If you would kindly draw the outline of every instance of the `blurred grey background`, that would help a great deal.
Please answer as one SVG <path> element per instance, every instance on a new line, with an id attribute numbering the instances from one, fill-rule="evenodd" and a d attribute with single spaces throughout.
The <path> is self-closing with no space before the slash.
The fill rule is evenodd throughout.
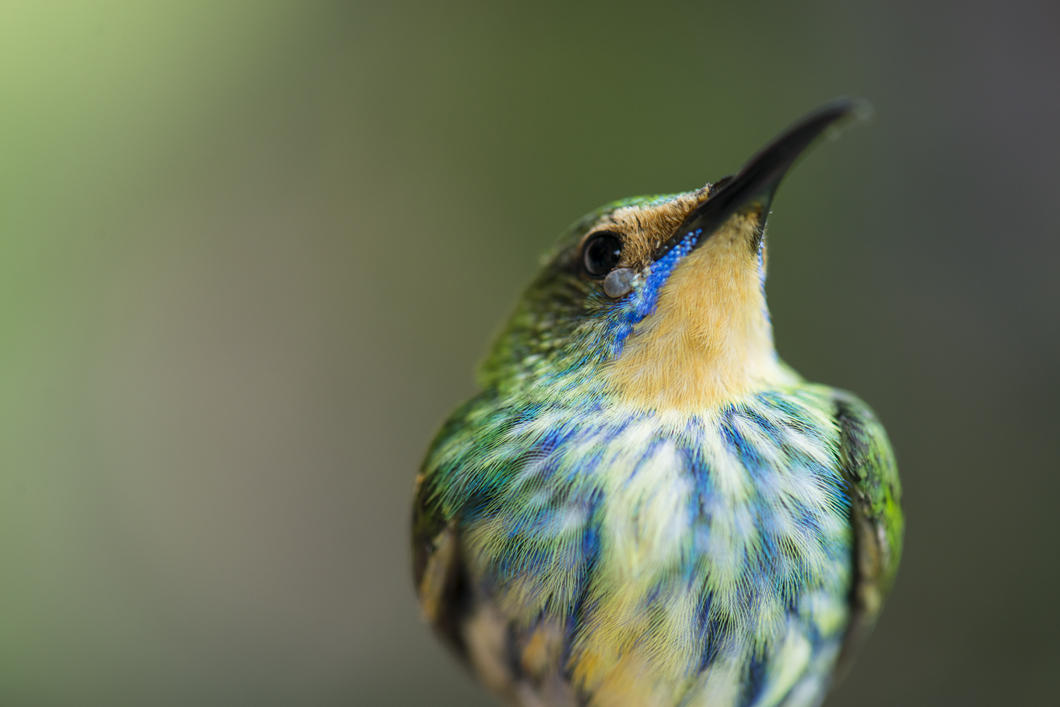
<path id="1" fill-rule="evenodd" d="M 582 213 L 615 197 L 692 188 L 728 173 L 789 121 L 837 94 L 866 96 L 876 117 L 815 150 L 791 175 L 773 206 L 769 292 L 780 352 L 807 377 L 858 391 L 886 421 L 901 461 L 908 523 L 906 559 L 878 631 L 829 705 L 1031 705 L 1053 698 L 1059 666 L 1055 506 L 1060 492 L 1057 167 L 1060 160 L 1060 5 L 1054 2 L 643 2 L 571 3 L 109 2 L 6 1 L 0 16 L 0 705 L 487 705 L 488 701 L 420 624 L 410 584 L 406 526 L 411 483 L 429 438 L 450 408 L 473 391 L 472 368 L 552 239 Z"/>

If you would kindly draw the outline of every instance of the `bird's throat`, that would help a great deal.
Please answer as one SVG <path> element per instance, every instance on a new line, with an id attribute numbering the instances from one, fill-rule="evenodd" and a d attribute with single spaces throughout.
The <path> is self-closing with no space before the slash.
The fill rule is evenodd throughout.
<path id="1" fill-rule="evenodd" d="M 605 374 L 612 392 L 623 402 L 648 409 L 673 410 L 698 414 L 768 386 L 783 382 L 791 376 L 776 358 L 757 254 L 750 252 L 746 231 L 734 227 L 718 233 L 684 259 L 661 290 L 656 311 L 642 320 L 627 341 L 620 356 L 608 365 Z"/>

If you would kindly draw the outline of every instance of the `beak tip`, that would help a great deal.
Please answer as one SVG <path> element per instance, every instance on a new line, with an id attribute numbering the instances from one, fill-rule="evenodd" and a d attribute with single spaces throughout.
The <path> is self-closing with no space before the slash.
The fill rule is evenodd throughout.
<path id="1" fill-rule="evenodd" d="M 875 111 L 874 107 L 871 102 L 864 98 L 857 97 L 849 99 L 852 105 L 852 117 L 859 121 L 869 121 L 874 117 Z"/>
<path id="2" fill-rule="evenodd" d="M 854 123 L 869 122 L 875 117 L 875 110 L 871 102 L 864 98 L 844 96 L 834 99 L 817 110 L 817 115 L 829 123 L 826 133 L 829 138 L 833 138 L 847 126 Z"/>

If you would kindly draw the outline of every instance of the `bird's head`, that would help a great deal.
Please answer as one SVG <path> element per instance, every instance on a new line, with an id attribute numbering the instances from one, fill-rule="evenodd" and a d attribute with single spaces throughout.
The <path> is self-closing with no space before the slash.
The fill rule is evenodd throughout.
<path id="1" fill-rule="evenodd" d="M 483 367 L 484 384 L 552 395 L 610 395 L 642 408 L 700 411 L 767 385 L 790 379 L 792 375 L 776 358 L 764 289 L 766 261 L 765 225 L 775 188 L 794 161 L 824 130 L 860 109 L 857 103 L 841 99 L 805 117 L 760 151 L 735 175 L 682 194 L 628 199 L 604 207 L 579 220 L 559 243 L 524 296 Z"/>

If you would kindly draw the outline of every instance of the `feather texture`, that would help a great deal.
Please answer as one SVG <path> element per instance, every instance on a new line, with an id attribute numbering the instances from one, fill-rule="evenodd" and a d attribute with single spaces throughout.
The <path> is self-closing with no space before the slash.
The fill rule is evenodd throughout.
<path id="1" fill-rule="evenodd" d="M 626 229 L 627 241 L 652 241 L 652 223 L 670 227 L 709 193 L 709 186 L 690 194 L 622 202 L 577 224 L 527 292 L 482 369 L 483 392 L 456 411 L 433 442 L 418 483 L 414 519 L 415 577 L 425 615 L 458 650 L 484 683 L 516 705 L 815 705 L 823 698 L 840 655 L 871 624 L 896 568 L 901 532 L 896 471 L 887 438 L 867 407 L 848 394 L 804 382 L 776 358 L 762 287 L 764 255 L 759 223 L 738 217 L 703 245 L 694 231 L 662 258 L 639 263 L 633 292 L 613 301 L 577 271 L 578 246 L 595 228 Z"/>

